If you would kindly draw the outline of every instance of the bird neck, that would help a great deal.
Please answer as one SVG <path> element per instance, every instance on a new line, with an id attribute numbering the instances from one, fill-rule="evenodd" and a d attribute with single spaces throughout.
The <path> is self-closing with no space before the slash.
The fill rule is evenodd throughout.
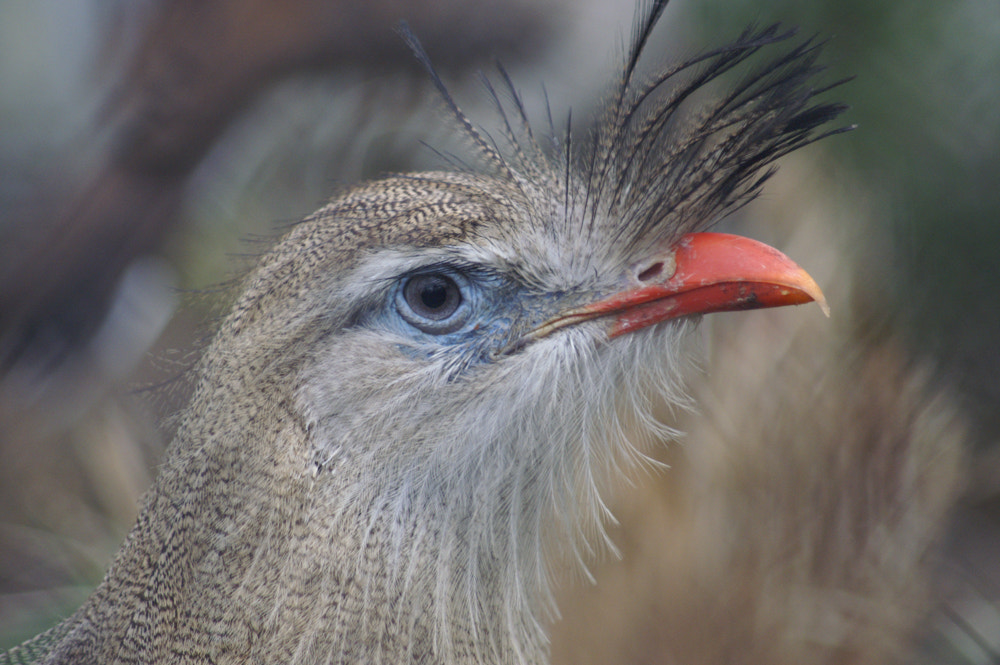
<path id="1" fill-rule="evenodd" d="M 663 333 L 644 336 L 641 345 L 608 345 L 581 375 L 580 363 L 559 361 L 533 373 L 542 379 L 511 392 L 505 376 L 478 387 L 475 400 L 455 401 L 474 408 L 447 408 L 449 438 L 430 425 L 439 421 L 426 415 L 377 426 L 385 411 L 400 413 L 399 404 L 376 404 L 368 414 L 356 411 L 375 400 L 354 400 L 355 413 L 342 408 L 343 387 L 327 389 L 315 374 L 330 374 L 314 361 L 319 345 L 300 330 L 287 334 L 298 346 L 273 333 L 246 337 L 226 326 L 203 362 L 203 377 L 136 523 L 100 588 L 79 612 L 52 662 L 210 662 L 533 663 L 546 661 L 550 562 L 578 555 L 585 536 L 598 534 L 606 511 L 598 489 L 600 476 L 629 461 L 631 447 L 615 444 L 629 424 L 618 420 L 609 406 L 624 400 L 624 413 L 640 413 L 639 429 L 654 428 L 647 394 L 667 394 L 675 377 L 658 363 L 633 372 L 637 359 L 667 346 Z M 537 369 L 540 357 L 527 350 L 505 365 L 518 377 Z M 611 387 L 627 383 L 631 389 L 609 400 Z M 448 397 L 447 385 L 436 392 L 435 409 Z M 383 378 L 378 380 L 382 396 L 394 400 Z M 561 552 L 549 551 L 550 542 L 560 542 Z M 280 347 L 281 362 L 268 353 Z M 363 441 L 360 432 L 377 433 Z"/>
<path id="2" fill-rule="evenodd" d="M 163 662 L 191 663 L 259 660 L 292 663 L 342 662 L 501 663 L 544 662 L 547 644 L 534 594 L 523 593 L 514 558 L 503 546 L 470 545 L 471 534 L 485 528 L 470 502 L 450 502 L 444 493 L 406 506 L 385 504 L 386 494 L 355 492 L 358 485 L 371 482 L 367 472 L 345 463 L 317 470 L 312 432 L 288 398 L 274 401 L 273 385 L 203 385 L 141 509 L 141 515 L 99 589 L 72 620 L 74 628 L 54 652 L 54 662 Z M 509 542 L 503 533 L 493 533 L 496 544 Z"/>

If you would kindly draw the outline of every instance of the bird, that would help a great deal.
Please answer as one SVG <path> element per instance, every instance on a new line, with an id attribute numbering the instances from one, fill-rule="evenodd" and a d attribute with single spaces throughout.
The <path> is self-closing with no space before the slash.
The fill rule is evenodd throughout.
<path id="1" fill-rule="evenodd" d="M 506 71 L 499 91 L 487 84 L 500 118 L 497 138 L 476 126 L 453 99 L 410 31 L 402 30 L 477 157 L 474 167 L 453 159 L 453 170 L 391 176 L 351 187 L 296 225 L 260 260 L 196 367 L 197 386 L 134 525 L 99 586 L 75 614 L 0 659 L 0 663 L 539 663 L 548 660 L 547 622 L 555 615 L 551 577 L 559 566 L 581 564 L 607 540 L 607 489 L 627 468 L 647 463 L 646 448 L 678 433 L 656 416 L 656 404 L 688 407 L 681 376 L 686 338 L 702 314 L 826 301 L 815 281 L 786 255 L 757 241 L 707 230 L 757 197 L 781 156 L 850 127 L 830 125 L 846 108 L 822 97 L 833 84 L 817 83 L 821 44 L 776 25 L 749 28 L 732 43 L 649 73 L 643 55 L 667 2 L 647 4 L 636 21 L 622 71 L 590 133 L 582 139 L 571 130 L 537 133 Z"/>

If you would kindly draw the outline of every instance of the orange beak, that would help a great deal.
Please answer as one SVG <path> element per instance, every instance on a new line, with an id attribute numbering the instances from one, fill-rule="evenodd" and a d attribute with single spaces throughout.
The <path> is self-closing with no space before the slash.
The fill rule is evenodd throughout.
<path id="1" fill-rule="evenodd" d="M 528 338 L 538 339 L 564 327 L 599 317 L 613 318 L 608 337 L 616 337 L 664 321 L 686 315 L 802 304 L 815 301 L 828 316 L 829 309 L 821 290 L 809 274 L 781 252 L 765 244 L 743 237 L 717 233 L 694 233 L 682 237 L 661 260 L 636 277 L 636 286 L 594 303 L 566 311 L 529 333 Z"/>

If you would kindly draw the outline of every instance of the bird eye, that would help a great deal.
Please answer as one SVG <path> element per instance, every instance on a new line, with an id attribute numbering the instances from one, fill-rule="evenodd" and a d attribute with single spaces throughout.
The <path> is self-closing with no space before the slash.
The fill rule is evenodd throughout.
<path id="1" fill-rule="evenodd" d="M 407 322 L 424 332 L 432 334 L 443 334 L 453 332 L 461 327 L 468 317 L 470 309 L 459 282 L 464 285 L 465 280 L 451 275 L 439 273 L 427 273 L 408 277 L 397 292 L 396 305 L 400 314 Z"/>

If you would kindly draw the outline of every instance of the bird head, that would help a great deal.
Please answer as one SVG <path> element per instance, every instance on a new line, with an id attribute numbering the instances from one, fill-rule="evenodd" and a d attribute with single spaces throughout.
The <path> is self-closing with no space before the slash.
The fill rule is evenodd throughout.
<path id="1" fill-rule="evenodd" d="M 347 523 L 358 535 L 348 566 L 356 575 L 367 548 L 375 547 L 385 581 L 368 587 L 369 605 L 404 603 L 393 589 L 424 598 L 436 626 L 434 642 L 446 652 L 462 652 L 454 626 L 472 626 L 472 633 L 505 634 L 524 659 L 543 641 L 539 618 L 550 605 L 549 578 L 553 562 L 568 556 L 583 561 L 610 516 L 602 497 L 608 475 L 643 457 L 642 446 L 675 433 L 653 415 L 656 405 L 686 406 L 679 373 L 684 365 L 683 336 L 701 313 L 825 301 L 809 275 L 776 249 L 748 239 L 707 232 L 708 227 L 755 197 L 777 158 L 824 135 L 820 128 L 843 108 L 816 100 L 812 84 L 818 47 L 807 41 L 755 67 L 721 96 L 703 98 L 705 89 L 769 44 L 789 38 L 776 27 L 746 32 L 737 42 L 637 82 L 636 66 L 662 3 L 639 25 L 626 69 L 591 137 L 575 143 L 571 130 L 537 141 L 512 85 L 513 119 L 498 101 L 506 147 L 503 151 L 467 119 L 442 84 L 441 95 L 482 157 L 484 169 L 399 176 L 352 188 L 298 225 L 262 262 L 215 346 L 271 369 L 308 434 L 308 455 L 297 460 L 311 476 L 309 510 L 337 526 L 321 532 L 335 539 Z"/>
<path id="2" fill-rule="evenodd" d="M 516 93 L 502 72 L 511 105 L 498 102 L 503 148 L 473 125 L 433 73 L 444 101 L 481 157 L 482 168 L 394 177 L 349 189 L 294 228 L 259 264 L 202 362 L 200 385 L 136 532 L 169 541 L 188 529 L 184 547 L 202 558 L 186 570 L 234 581 L 233 593 L 206 617 L 255 612 L 253 634 L 294 645 L 289 652 L 325 661 L 332 649 L 368 662 L 399 662 L 402 653 L 449 662 L 536 662 L 545 651 L 544 619 L 551 569 L 564 556 L 583 560 L 610 515 L 602 498 L 606 477 L 643 456 L 641 445 L 674 433 L 654 416 L 655 405 L 686 406 L 680 382 L 684 334 L 701 313 L 825 301 L 813 280 L 782 253 L 752 240 L 705 232 L 718 220 L 752 200 L 782 155 L 835 131 L 821 128 L 844 107 L 816 100 L 817 46 L 807 41 L 750 67 L 748 58 L 791 35 L 775 27 L 745 32 L 736 42 L 657 73 L 638 75 L 639 59 L 665 4 L 657 1 L 638 24 L 623 73 L 592 133 L 581 141 L 569 128 L 538 140 Z M 711 95 L 704 94 L 729 72 L 742 67 L 742 77 Z"/>

